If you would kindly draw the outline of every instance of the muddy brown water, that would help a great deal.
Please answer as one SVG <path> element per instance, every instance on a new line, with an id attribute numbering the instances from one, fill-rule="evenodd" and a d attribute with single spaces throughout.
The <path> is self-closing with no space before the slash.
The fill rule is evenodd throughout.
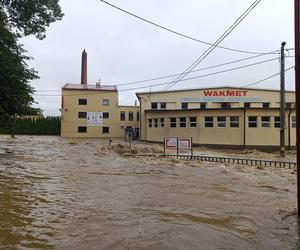
<path id="1" fill-rule="evenodd" d="M 7 136 L 0 136 L 0 249 L 296 249 L 300 246 L 296 210 L 296 176 L 293 170 L 268 168 L 259 169 L 255 167 L 169 159 L 133 157 L 125 157 L 114 152 L 101 152 L 101 147 L 106 144 L 107 140 L 87 140 L 65 139 L 58 137 L 45 137 L 19 136 L 15 139 L 11 139 Z M 136 147 L 143 147 L 147 144 L 140 144 Z"/>

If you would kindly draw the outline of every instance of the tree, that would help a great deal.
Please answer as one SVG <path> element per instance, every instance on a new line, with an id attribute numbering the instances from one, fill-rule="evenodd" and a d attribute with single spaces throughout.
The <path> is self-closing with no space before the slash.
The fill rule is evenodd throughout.
<path id="1" fill-rule="evenodd" d="M 63 14 L 57 0 L 0 0 L 0 123 L 8 122 L 12 116 L 25 114 L 29 111 L 35 111 L 30 107 L 34 101 L 32 96 L 34 89 L 30 86 L 29 82 L 34 79 L 38 79 L 38 74 L 34 69 L 30 69 L 26 62 L 31 58 L 26 55 L 26 51 L 21 44 L 18 43 L 18 39 L 24 36 L 34 35 L 39 39 L 44 39 L 45 35 L 46 29 L 51 23 L 62 19 Z"/>

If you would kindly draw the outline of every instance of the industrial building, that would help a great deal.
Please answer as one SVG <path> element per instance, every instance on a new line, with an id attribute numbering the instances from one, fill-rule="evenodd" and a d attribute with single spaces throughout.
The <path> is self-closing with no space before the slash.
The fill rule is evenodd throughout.
<path id="1" fill-rule="evenodd" d="M 104 138 L 123 137 L 125 132 L 125 128 L 135 128 L 137 131 L 139 127 L 139 110 L 138 106 L 126 106 L 118 105 L 118 92 L 115 86 L 102 85 L 99 81 L 94 85 L 87 85 L 87 54 L 83 50 L 82 57 L 81 84 L 67 84 L 62 87 L 61 114 L 61 137 L 75 137 Z"/>
<path id="2" fill-rule="evenodd" d="M 280 144 L 280 91 L 274 90 L 231 87 L 218 87 L 216 88 L 190 89 L 166 91 L 162 92 L 157 91 L 136 93 L 140 103 L 140 139 L 145 141 L 162 142 L 167 137 L 191 137 L 194 144 L 207 146 L 224 147 L 236 147 L 277 148 Z M 295 146 L 296 131 L 295 102 L 295 92 L 291 91 L 286 91 L 285 131 L 286 145 L 291 147 Z"/>
<path id="3" fill-rule="evenodd" d="M 103 85 L 99 82 L 94 85 L 87 85 L 87 56 L 84 50 L 82 57 L 81 84 L 66 84 L 62 89 L 62 105 L 61 136 L 66 137 L 101 137 L 105 138 L 124 137 L 126 127 L 139 132 L 139 140 L 154 142 L 163 142 L 166 137 L 189 137 L 193 139 L 193 144 L 218 147 L 235 147 L 278 148 L 280 143 L 280 94 L 279 90 L 230 87 L 222 87 L 195 89 L 188 89 L 165 91 L 140 92 L 135 94 L 139 101 L 139 106 L 124 106 L 118 105 L 118 91 L 116 87 Z M 286 102 L 285 117 L 285 143 L 287 147 L 294 147 L 296 142 L 295 91 L 285 91 Z"/>

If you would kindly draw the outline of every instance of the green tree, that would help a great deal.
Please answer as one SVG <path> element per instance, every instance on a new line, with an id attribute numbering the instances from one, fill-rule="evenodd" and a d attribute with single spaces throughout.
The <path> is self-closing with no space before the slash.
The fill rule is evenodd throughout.
<path id="1" fill-rule="evenodd" d="M 10 118 L 16 115 L 20 115 L 25 114 L 29 111 L 34 112 L 39 110 L 32 110 L 30 106 L 33 104 L 34 100 L 32 96 L 34 89 L 30 86 L 29 82 L 34 79 L 38 78 L 37 72 L 33 69 L 29 68 L 26 62 L 31 58 L 26 55 L 26 51 L 18 40 L 24 36 L 34 35 L 39 39 L 45 38 L 46 27 L 52 23 L 63 18 L 63 14 L 57 0 L 0 0 L 0 123 L 3 124 L 8 122 Z"/>

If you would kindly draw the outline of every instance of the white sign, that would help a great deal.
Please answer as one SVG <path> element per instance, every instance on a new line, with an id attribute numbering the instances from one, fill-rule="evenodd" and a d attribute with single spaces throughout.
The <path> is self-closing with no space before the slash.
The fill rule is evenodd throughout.
<path id="1" fill-rule="evenodd" d="M 192 139 L 190 138 L 165 138 L 164 144 L 165 142 L 165 148 L 174 148 L 176 149 L 178 144 L 178 148 L 185 149 L 190 149 L 192 145 Z"/>
<path id="2" fill-rule="evenodd" d="M 190 149 L 191 147 L 191 143 L 192 145 L 191 140 L 191 138 L 178 138 L 179 142 L 178 143 L 178 147 L 181 148 L 186 149 Z"/>
<path id="3" fill-rule="evenodd" d="M 177 138 L 165 138 L 165 148 L 177 148 Z"/>
<path id="4" fill-rule="evenodd" d="M 102 126 L 103 124 L 103 112 L 87 112 L 87 126 Z"/>

